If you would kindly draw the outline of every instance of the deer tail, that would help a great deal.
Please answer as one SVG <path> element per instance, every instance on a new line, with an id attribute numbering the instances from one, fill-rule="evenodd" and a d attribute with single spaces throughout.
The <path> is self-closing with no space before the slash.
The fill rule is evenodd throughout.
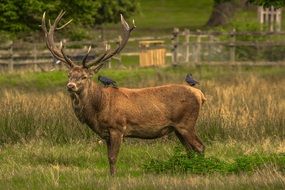
<path id="1" fill-rule="evenodd" d="M 207 100 L 204 94 L 201 92 L 202 106 L 206 100 Z"/>

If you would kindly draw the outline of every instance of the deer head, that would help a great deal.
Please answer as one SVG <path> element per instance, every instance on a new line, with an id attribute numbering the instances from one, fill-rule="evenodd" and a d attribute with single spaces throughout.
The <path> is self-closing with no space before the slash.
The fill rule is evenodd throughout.
<path id="1" fill-rule="evenodd" d="M 69 69 L 69 81 L 67 85 L 67 89 L 71 92 L 79 92 L 83 90 L 84 86 L 90 81 L 91 77 L 101 69 L 107 61 L 115 55 L 119 53 L 125 46 L 129 38 L 131 31 L 136 27 L 133 20 L 133 26 L 129 27 L 128 23 L 127 23 L 122 15 L 121 16 L 122 34 L 122 38 L 121 42 L 116 49 L 112 50 L 108 50 L 106 49 L 104 53 L 91 60 L 87 62 L 87 58 L 91 49 L 91 45 L 87 52 L 82 61 L 81 66 L 75 63 L 65 54 L 64 49 L 64 45 L 61 41 L 57 46 L 54 40 L 54 32 L 63 28 L 69 24 L 72 20 L 69 21 L 63 25 L 59 27 L 57 26 L 60 21 L 66 12 L 61 11 L 55 20 L 53 24 L 49 21 L 49 31 L 46 25 L 45 13 L 43 14 L 41 27 L 44 32 L 45 36 L 46 45 L 54 57 L 64 63 Z"/>

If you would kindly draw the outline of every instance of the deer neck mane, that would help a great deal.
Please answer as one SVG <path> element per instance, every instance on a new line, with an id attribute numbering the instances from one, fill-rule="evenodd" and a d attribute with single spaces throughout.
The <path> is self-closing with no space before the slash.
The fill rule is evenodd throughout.
<path id="1" fill-rule="evenodd" d="M 79 93 L 72 93 L 70 94 L 72 102 L 72 104 L 75 114 L 79 120 L 83 123 L 84 123 L 88 122 L 89 118 L 89 117 L 93 117 L 97 114 L 102 110 L 104 105 L 102 99 L 103 101 L 103 96 L 102 87 L 98 85 L 94 82 L 90 81 L 86 87 Z"/>

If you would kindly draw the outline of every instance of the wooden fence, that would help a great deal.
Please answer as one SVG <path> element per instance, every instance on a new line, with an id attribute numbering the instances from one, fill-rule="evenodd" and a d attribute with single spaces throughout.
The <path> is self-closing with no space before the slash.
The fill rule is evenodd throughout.
<path id="1" fill-rule="evenodd" d="M 12 41 L 0 46 L 0 69 L 5 70 L 12 71 L 25 68 L 26 69 L 32 69 L 36 71 L 40 70 L 41 71 L 46 71 L 51 70 L 55 68 L 61 68 L 61 63 L 52 56 L 50 52 L 46 47 L 44 42 L 40 43 L 15 42 L 14 42 Z M 90 41 L 72 42 L 66 42 L 66 54 L 73 60 L 77 62 L 81 62 L 91 44 L 92 48 L 89 58 L 90 59 L 94 58 L 94 56 L 101 52 L 105 51 L 105 47 L 111 48 L 111 46 L 117 45 L 118 41 L 112 41 L 106 42 L 94 42 Z M 113 57 L 119 61 L 120 61 L 120 57 Z"/>
<path id="2" fill-rule="evenodd" d="M 262 65 L 266 64 L 273 65 L 285 65 L 285 32 L 237 32 L 235 29 L 230 32 L 215 32 L 191 31 L 187 29 L 181 31 L 177 28 L 175 28 L 172 34 L 171 42 L 172 46 L 171 50 L 172 54 L 172 61 L 173 65 L 186 63 L 199 64 L 205 63 L 212 64 L 242 64 L 253 65 L 251 64 Z"/>
<path id="3" fill-rule="evenodd" d="M 264 7 L 260 6 L 259 8 L 258 6 L 258 15 L 259 21 L 261 25 L 261 30 L 265 30 L 264 29 L 266 25 L 269 30 L 270 31 L 281 31 L 282 15 L 282 10 L 283 9 L 279 8 L 278 9 L 272 6 L 270 7 Z"/>
<path id="4" fill-rule="evenodd" d="M 168 64 L 178 65 L 179 64 L 233 64 L 262 65 L 266 64 L 273 65 L 285 65 L 285 32 L 240 32 L 233 30 L 230 32 L 215 32 L 193 31 L 187 29 L 181 30 L 175 28 L 171 35 L 159 36 L 160 37 L 134 38 L 130 39 L 122 54 L 125 56 L 139 56 L 142 50 L 139 46 L 139 42 L 146 40 L 164 40 L 163 48 L 166 50 L 166 56 L 171 58 L 166 60 Z M 18 69 L 27 68 L 35 70 L 50 70 L 58 67 L 55 61 L 46 47 L 44 42 L 39 43 L 9 42 L 0 46 L 0 69 L 12 71 Z M 92 48 L 90 59 L 95 57 L 91 57 L 103 51 L 106 43 L 113 48 L 118 45 L 119 40 L 115 39 L 107 42 L 94 42 L 90 41 L 70 42 L 66 42 L 66 53 L 74 60 L 80 62 L 86 53 L 90 44 Z M 121 62 L 121 56 L 116 56 L 115 60 Z"/>

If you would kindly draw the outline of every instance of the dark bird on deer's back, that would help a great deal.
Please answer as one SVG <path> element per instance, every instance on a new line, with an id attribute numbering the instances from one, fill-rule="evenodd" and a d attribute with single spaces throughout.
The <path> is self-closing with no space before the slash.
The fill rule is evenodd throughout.
<path id="1" fill-rule="evenodd" d="M 187 75 L 185 79 L 186 82 L 191 86 L 196 86 L 194 85 L 199 84 L 199 82 L 193 79 L 192 74 L 187 74 Z"/>
<path id="2" fill-rule="evenodd" d="M 114 87 L 117 87 L 116 81 L 113 80 L 104 76 L 100 76 L 99 74 L 98 78 L 98 82 L 99 80 L 105 87 L 111 85 Z"/>

